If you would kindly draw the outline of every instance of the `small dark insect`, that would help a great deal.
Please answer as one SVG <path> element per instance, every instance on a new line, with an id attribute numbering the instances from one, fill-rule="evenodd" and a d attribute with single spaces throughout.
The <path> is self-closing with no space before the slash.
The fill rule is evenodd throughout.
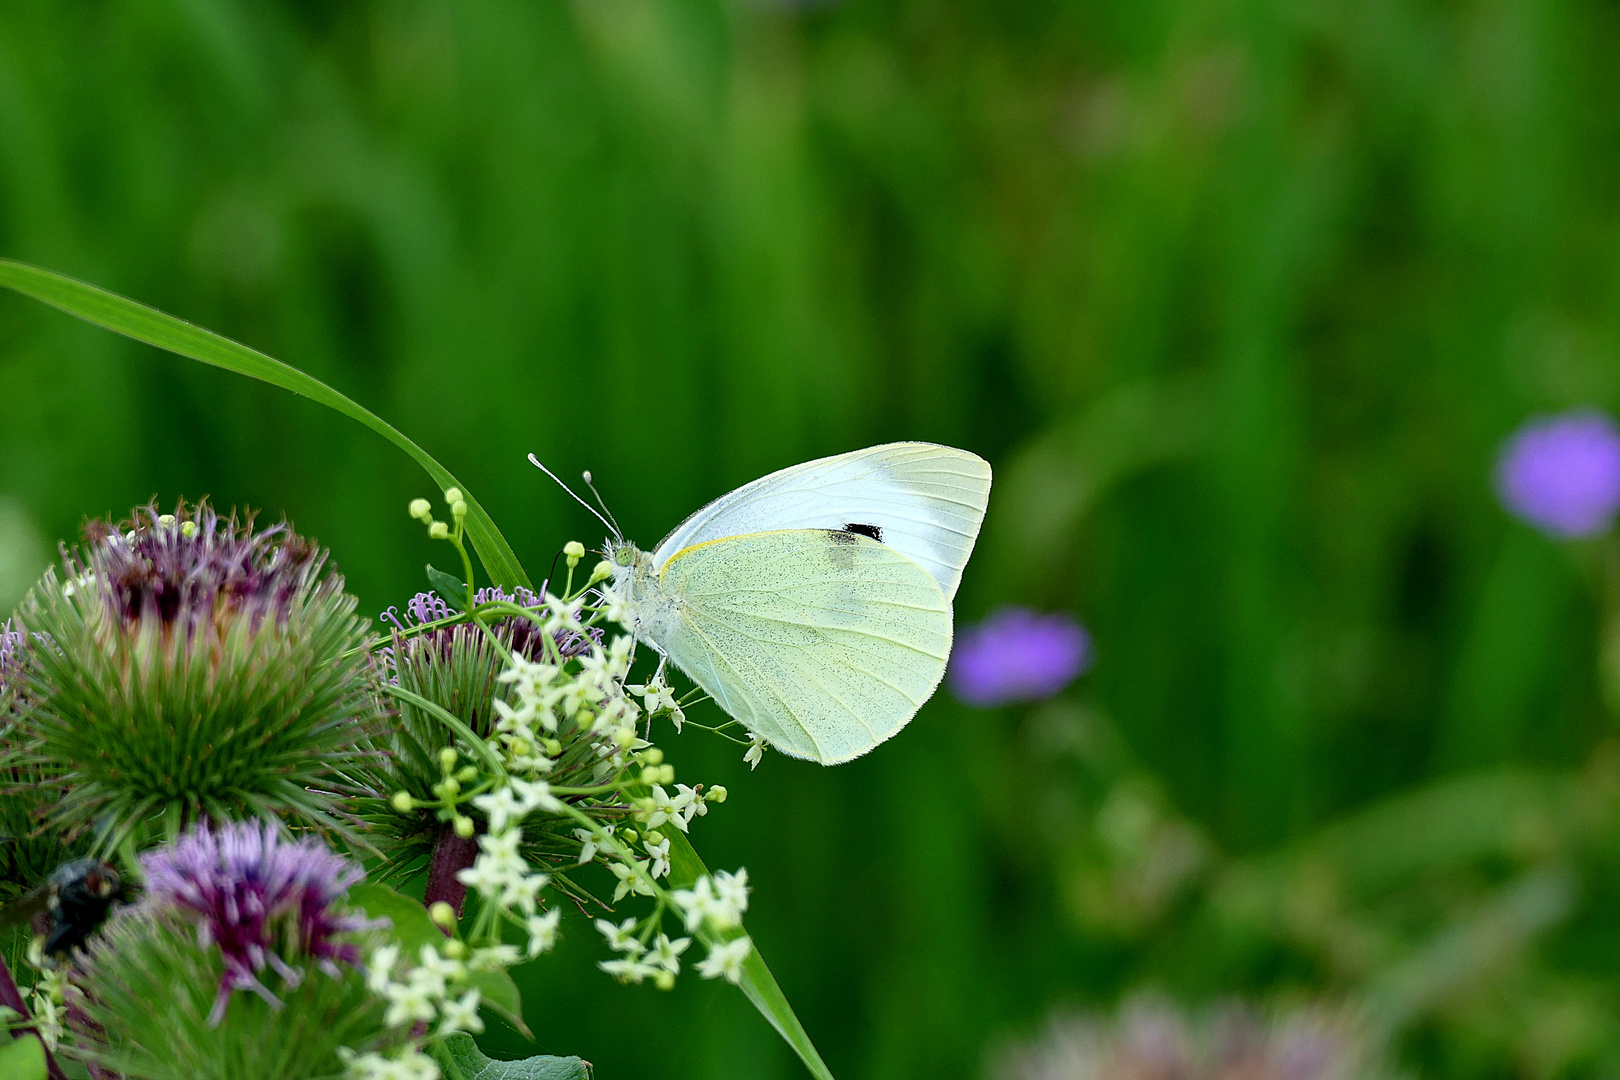
<path id="1" fill-rule="evenodd" d="M 93 858 L 80 858 L 60 865 L 40 888 L 0 910 L 0 925 L 39 919 L 43 927 L 36 926 L 45 936 L 43 951 L 49 956 L 64 957 L 83 946 L 87 940 L 104 922 L 115 904 L 128 903 L 134 892 L 113 866 Z"/>
<path id="2" fill-rule="evenodd" d="M 881 528 L 876 525 L 856 523 L 849 523 L 844 526 L 844 531 L 861 535 L 881 543 L 883 539 Z"/>

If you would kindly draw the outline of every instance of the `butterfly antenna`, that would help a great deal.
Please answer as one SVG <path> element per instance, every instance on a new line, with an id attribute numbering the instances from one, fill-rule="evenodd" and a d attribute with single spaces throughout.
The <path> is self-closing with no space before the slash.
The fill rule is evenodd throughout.
<path id="1" fill-rule="evenodd" d="M 611 521 L 571 489 L 532 453 L 528 455 L 528 460 L 556 483 L 577 502 L 585 508 L 603 524 L 613 535 L 617 539 L 622 540 L 622 534 L 615 523 Z"/>
<path id="2" fill-rule="evenodd" d="M 612 528 L 615 535 L 622 537 L 622 533 L 617 524 L 616 519 L 595 486 L 593 480 L 591 472 L 587 470 L 582 473 L 583 481 L 595 497 L 603 512 L 612 523 Z"/>

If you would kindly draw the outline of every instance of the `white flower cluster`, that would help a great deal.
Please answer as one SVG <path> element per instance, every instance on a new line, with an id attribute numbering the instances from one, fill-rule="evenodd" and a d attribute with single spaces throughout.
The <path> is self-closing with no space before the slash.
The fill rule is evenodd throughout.
<path id="1" fill-rule="evenodd" d="M 28 1003 L 35 1027 L 49 1050 L 55 1052 L 59 1047 L 63 1033 L 64 995 L 67 980 L 64 971 L 35 962 L 36 949 L 31 946 L 29 960 L 40 973 L 38 979 L 30 989 Z"/>
<path id="2" fill-rule="evenodd" d="M 419 1023 L 435 1039 L 458 1032 L 479 1033 L 485 1029 L 479 1014 L 482 992 L 467 985 L 472 972 L 504 969 L 521 959 L 515 947 L 505 944 L 470 950 L 459 940 L 447 939 L 442 946 L 421 945 L 414 965 L 402 964 L 402 952 L 398 945 L 386 945 L 372 953 L 367 970 L 367 987 L 389 1003 L 384 1021 L 389 1027 L 415 1029 Z M 388 1055 L 372 1051 L 361 1055 L 345 1047 L 339 1051 L 345 1063 L 348 1080 L 440 1080 L 440 1067 L 414 1041 Z M 553 941 L 556 921 L 554 912 L 549 917 Z"/>
<path id="3" fill-rule="evenodd" d="M 440 1080 L 442 1074 L 438 1065 L 433 1059 L 414 1047 L 407 1046 L 389 1056 L 374 1052 L 358 1054 L 346 1047 L 340 1047 L 338 1052 L 345 1065 L 347 1079 L 352 1080 Z"/>
<path id="4" fill-rule="evenodd" d="M 639 984 L 650 977 L 660 989 L 671 989 L 680 970 L 680 957 L 691 944 L 690 936 L 672 940 L 659 928 L 663 906 L 643 924 L 633 917 L 616 924 L 601 918 L 594 924 L 612 950 L 622 956 L 599 963 L 598 967 L 622 981 Z M 675 890 L 667 900 L 682 916 L 689 934 L 706 926 L 716 935 L 738 928 L 748 903 L 747 871 L 741 869 L 734 874 L 723 872 L 698 879 L 691 889 Z M 744 934 L 728 940 L 718 940 L 711 945 L 708 955 L 695 966 L 704 978 L 725 978 L 735 984 L 742 978 L 742 966 L 751 951 L 751 940 Z"/>
<path id="5" fill-rule="evenodd" d="M 470 972 L 506 966 L 507 955 L 497 947 L 473 950 L 464 959 L 454 953 L 465 953 L 465 945 L 449 938 L 441 949 L 425 943 L 418 951 L 416 964 L 395 975 L 402 958 L 398 945 L 386 945 L 373 952 L 366 977 L 369 989 L 389 1002 L 385 1023 L 391 1027 L 410 1027 L 419 1022 L 432 1025 L 434 1035 L 442 1036 L 461 1031 L 476 1033 L 484 1029 L 477 1012 L 482 997 L 477 989 L 465 988 Z"/>

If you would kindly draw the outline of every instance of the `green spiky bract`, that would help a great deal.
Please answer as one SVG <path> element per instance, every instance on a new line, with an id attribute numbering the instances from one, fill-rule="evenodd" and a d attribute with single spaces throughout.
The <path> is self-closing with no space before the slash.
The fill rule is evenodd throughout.
<path id="1" fill-rule="evenodd" d="M 306 969 L 295 986 L 267 974 L 267 987 L 280 1001 L 279 1009 L 251 992 L 234 993 L 218 1027 L 208 1023 L 224 967 L 218 950 L 199 945 L 197 930 L 186 920 L 140 907 L 114 918 L 79 962 L 68 1003 L 75 1036 L 71 1053 L 130 1080 L 334 1080 L 344 1073 L 337 1049 L 343 1045 L 359 1052 L 381 1049 L 397 1037 L 382 1024 L 386 1005 L 368 990 L 361 970 L 345 966 L 336 977 L 316 969 L 290 952 L 285 958 Z M 356 937 L 365 953 L 384 938 L 373 932 Z"/>
<path id="2" fill-rule="evenodd" d="M 281 526 L 254 533 L 249 523 L 218 519 L 205 505 L 170 517 L 148 508 L 115 528 L 93 522 L 82 555 L 65 554 L 62 577 L 50 570 L 19 607 L 17 621 L 36 637 L 21 669 L 20 691 L 29 701 L 16 720 L 26 761 L 41 770 L 54 789 L 46 825 L 74 834 L 92 827 L 94 848 L 111 851 L 136 828 L 153 824 L 172 837 L 189 821 L 253 816 L 286 818 L 343 829 L 331 814 L 332 794 L 348 770 L 367 760 L 375 705 L 363 622 L 337 574 L 324 572 L 324 553 Z"/>

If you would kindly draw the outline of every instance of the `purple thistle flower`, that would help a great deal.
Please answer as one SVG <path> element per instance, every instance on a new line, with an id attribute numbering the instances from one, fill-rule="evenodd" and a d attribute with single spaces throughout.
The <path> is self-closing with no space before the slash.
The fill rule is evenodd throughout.
<path id="1" fill-rule="evenodd" d="M 316 838 L 289 839 L 271 822 L 229 823 L 214 831 L 205 825 L 140 859 L 147 882 L 147 904 L 177 910 L 196 924 L 200 945 L 218 947 L 226 969 L 208 1022 L 216 1026 L 223 1018 L 232 990 L 253 990 L 277 1009 L 281 1003 L 259 978 L 266 967 L 275 970 L 290 987 L 302 980 L 302 972 L 288 963 L 278 950 L 291 946 L 336 978 L 339 962 L 353 966 L 361 961 L 356 947 L 338 936 L 383 925 L 363 917 L 338 913 L 333 906 L 364 874 L 360 867 L 332 853 Z"/>
<path id="2" fill-rule="evenodd" d="M 1590 409 L 1532 421 L 1520 428 L 1504 446 L 1495 471 L 1498 496 L 1509 511 L 1534 526 L 1557 537 L 1578 538 L 1606 531 L 1620 507 L 1620 432 L 1608 416 Z"/>
<path id="3" fill-rule="evenodd" d="M 130 520 L 117 523 L 90 521 L 84 529 L 86 547 L 82 555 L 64 551 L 64 567 L 71 581 L 93 575 L 112 618 L 128 624 L 155 618 L 168 628 L 179 624 L 189 631 L 225 614 L 246 615 L 255 627 L 267 617 L 283 620 L 298 599 L 319 587 L 342 588 L 335 576 L 319 581 L 326 556 L 317 545 L 293 532 L 286 522 L 255 532 L 251 520 L 223 519 L 204 501 L 189 509 L 183 501 L 172 515 L 160 513 L 154 503 L 137 510 Z"/>
<path id="4" fill-rule="evenodd" d="M 950 662 L 950 680 L 954 694 L 965 703 L 982 707 L 1047 698 L 1061 691 L 1088 666 L 1091 659 L 1091 639 L 1085 629 L 1065 613 L 1043 615 L 1023 607 L 1005 607 L 960 635 Z"/>
<path id="5" fill-rule="evenodd" d="M 390 607 L 380 617 L 400 631 L 409 631 L 419 626 L 451 618 L 459 613 L 434 591 L 417 593 L 407 604 L 403 618 L 397 608 Z M 402 641 L 407 654 L 426 649 L 448 660 L 452 647 L 466 645 L 472 639 L 482 639 L 482 632 L 467 622 L 428 630 Z M 509 648 L 527 659 L 533 660 L 542 656 L 544 635 L 538 624 L 526 618 L 512 616 L 493 623 L 492 629 Z M 474 594 L 474 605 L 480 605 L 499 601 L 538 611 L 544 606 L 542 596 L 520 585 L 509 594 L 497 586 L 479 588 Z M 569 658 L 587 653 L 593 644 L 601 644 L 602 631 L 592 630 L 589 638 L 568 632 L 559 632 L 555 637 L 562 657 Z M 395 657 L 394 647 L 379 650 L 391 667 Z"/>

